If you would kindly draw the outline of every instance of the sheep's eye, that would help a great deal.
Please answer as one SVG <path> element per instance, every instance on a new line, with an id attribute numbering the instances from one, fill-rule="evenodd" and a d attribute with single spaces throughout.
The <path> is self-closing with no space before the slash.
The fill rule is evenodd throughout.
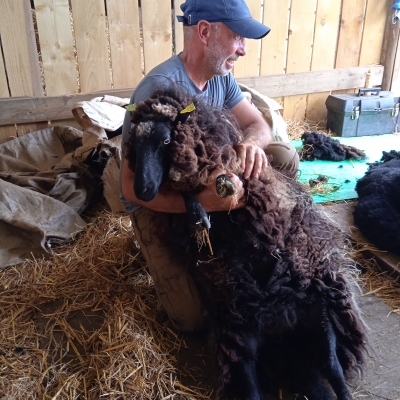
<path id="1" fill-rule="evenodd" d="M 163 142 L 164 145 L 168 145 L 170 143 L 170 139 L 165 139 Z"/>

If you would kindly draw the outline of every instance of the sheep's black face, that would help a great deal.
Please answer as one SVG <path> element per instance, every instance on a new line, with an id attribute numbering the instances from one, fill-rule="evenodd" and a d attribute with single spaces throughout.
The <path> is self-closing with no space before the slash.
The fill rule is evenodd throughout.
<path id="1" fill-rule="evenodd" d="M 168 176 L 169 168 L 169 160 L 168 149 L 171 138 L 171 129 L 169 123 L 163 122 L 145 121 L 137 124 L 134 134 L 134 142 L 136 157 L 135 176 L 134 189 L 136 197 L 141 200 L 147 202 L 153 200 L 156 196 L 163 181 Z"/>

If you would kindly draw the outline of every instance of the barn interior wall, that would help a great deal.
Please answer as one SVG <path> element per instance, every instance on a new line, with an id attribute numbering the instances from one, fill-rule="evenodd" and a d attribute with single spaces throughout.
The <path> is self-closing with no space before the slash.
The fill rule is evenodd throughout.
<path id="1" fill-rule="evenodd" d="M 175 22 L 175 15 L 182 13 L 179 7 L 185 0 L 86 0 L 0 0 L 0 55 L 0 100 L 26 96 L 38 98 L 134 88 L 146 73 L 159 63 L 182 50 L 183 44 L 182 24 Z M 261 40 L 247 40 L 247 55 L 236 62 L 233 73 L 238 79 L 320 71 L 380 64 L 389 1 L 379 0 L 246 0 L 254 17 L 271 27 L 271 33 Z M 333 90 L 325 90 L 309 93 L 305 87 L 303 94 L 275 96 L 284 108 L 283 114 L 286 119 L 299 119 L 306 118 L 318 121 L 326 118 L 325 99 Z M 46 120 L 25 124 L 18 119 L 16 123 L 0 126 L 0 143 L 55 122 Z M 298 93 L 300 89 L 293 87 L 293 93 Z"/>

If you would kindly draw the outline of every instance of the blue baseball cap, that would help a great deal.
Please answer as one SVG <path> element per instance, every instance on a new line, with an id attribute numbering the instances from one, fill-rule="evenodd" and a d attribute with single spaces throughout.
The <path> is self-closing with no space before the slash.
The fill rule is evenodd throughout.
<path id="1" fill-rule="evenodd" d="M 178 22 L 183 22 L 185 26 L 196 25 L 199 21 L 204 20 L 211 22 L 221 22 L 228 26 L 233 31 L 237 34 L 245 38 L 256 39 L 260 39 L 269 34 L 270 28 L 252 18 L 249 9 L 244 0 L 186 0 L 180 7 L 185 16 L 177 16 Z"/>

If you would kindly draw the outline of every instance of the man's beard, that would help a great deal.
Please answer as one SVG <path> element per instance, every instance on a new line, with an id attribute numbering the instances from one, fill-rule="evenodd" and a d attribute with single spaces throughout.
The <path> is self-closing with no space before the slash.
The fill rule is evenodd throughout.
<path id="1" fill-rule="evenodd" d="M 214 74 L 214 75 L 223 76 L 227 75 L 231 72 L 232 68 L 226 67 L 226 62 L 230 59 L 232 64 L 238 59 L 237 55 L 221 56 L 223 53 L 223 48 L 217 43 L 210 48 L 209 59 L 210 66 Z"/>

